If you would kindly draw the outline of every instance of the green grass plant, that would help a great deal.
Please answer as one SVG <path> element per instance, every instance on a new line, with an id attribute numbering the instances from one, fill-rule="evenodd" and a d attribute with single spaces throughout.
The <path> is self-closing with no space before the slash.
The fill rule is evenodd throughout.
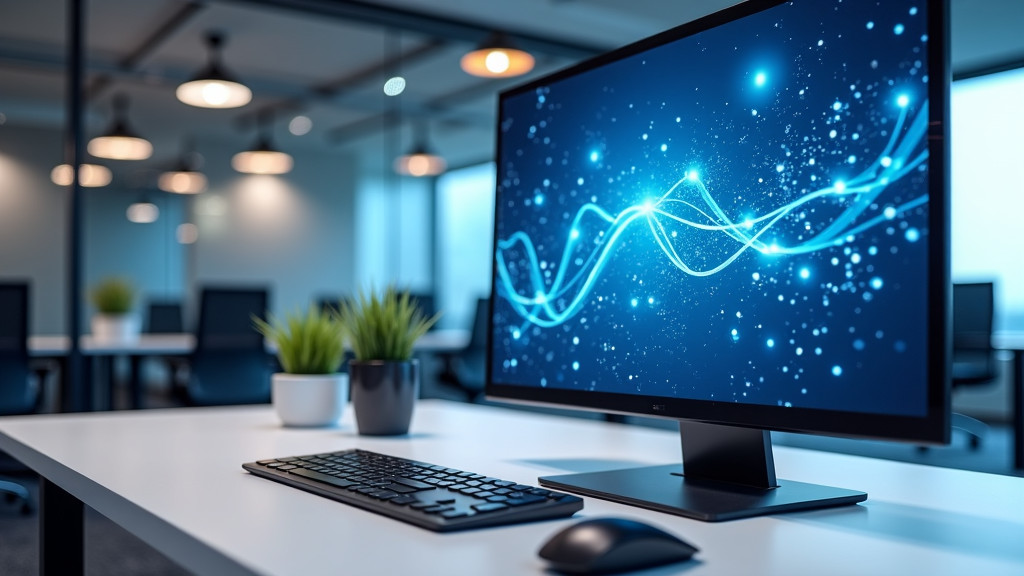
<path id="1" fill-rule="evenodd" d="M 369 296 L 361 291 L 357 297 L 350 298 L 342 303 L 339 314 L 357 360 L 407 361 L 412 358 L 414 343 L 435 324 L 441 314 L 427 318 L 413 301 L 408 291 L 400 291 L 391 284 L 381 294 L 371 290 Z"/>
<path id="2" fill-rule="evenodd" d="M 128 279 L 119 277 L 108 277 L 101 280 L 94 285 L 89 294 L 90 300 L 98 313 L 116 315 L 129 313 L 133 308 L 136 295 L 135 285 Z"/>
<path id="3" fill-rule="evenodd" d="M 268 321 L 258 318 L 254 318 L 255 329 L 276 346 L 278 359 L 284 371 L 290 374 L 332 374 L 338 372 L 344 358 L 344 328 L 336 314 L 331 311 L 324 311 L 316 306 L 310 306 L 305 314 L 295 313 L 287 314 L 283 320 L 268 316 Z"/>

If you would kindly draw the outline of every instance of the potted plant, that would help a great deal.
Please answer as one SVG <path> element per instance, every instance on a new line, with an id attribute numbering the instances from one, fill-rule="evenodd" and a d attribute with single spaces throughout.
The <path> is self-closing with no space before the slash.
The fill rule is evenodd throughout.
<path id="1" fill-rule="evenodd" d="M 414 343 L 437 321 L 439 314 L 427 319 L 411 299 L 408 291 L 400 292 L 392 285 L 379 294 L 372 291 L 368 297 L 362 293 L 342 303 L 339 313 L 355 357 L 349 364 L 353 408 L 359 433 L 366 435 L 398 435 L 407 433 L 411 420 L 414 404 L 419 395 L 420 375 L 418 360 L 412 359 Z"/>
<path id="2" fill-rule="evenodd" d="M 268 321 L 254 317 L 255 328 L 276 347 L 276 354 L 284 372 L 272 374 L 272 402 L 277 414 L 285 426 L 330 426 L 338 424 L 348 397 L 348 376 L 339 372 L 344 358 L 344 332 L 341 322 L 334 313 L 322 311 L 318 306 L 310 306 L 304 315 L 296 313 L 286 315 L 283 321 L 268 315 Z"/>
<path id="3" fill-rule="evenodd" d="M 129 280 L 121 277 L 107 277 L 102 279 L 93 286 L 89 294 L 95 312 L 91 319 L 91 333 L 96 340 L 107 342 L 132 342 L 138 339 L 141 328 L 140 318 L 134 312 L 136 293 L 135 285 Z"/>

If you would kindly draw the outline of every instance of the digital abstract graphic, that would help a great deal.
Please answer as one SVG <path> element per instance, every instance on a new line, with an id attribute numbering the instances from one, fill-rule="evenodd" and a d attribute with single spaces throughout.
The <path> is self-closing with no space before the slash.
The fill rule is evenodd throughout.
<path id="1" fill-rule="evenodd" d="M 912 415 L 925 412 L 918 393 L 880 403 L 896 378 L 915 379 L 925 389 L 927 328 L 928 140 L 928 87 L 924 9 L 913 2 L 817 1 L 791 3 L 502 98 L 498 176 L 493 378 L 512 384 L 707 400 Z"/>

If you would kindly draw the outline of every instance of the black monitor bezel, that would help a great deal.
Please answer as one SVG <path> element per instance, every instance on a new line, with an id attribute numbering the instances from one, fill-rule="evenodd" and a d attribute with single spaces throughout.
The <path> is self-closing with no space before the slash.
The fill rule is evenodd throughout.
<path id="1" fill-rule="evenodd" d="M 497 296 L 492 260 L 492 276 L 488 331 L 486 397 L 495 400 L 564 407 L 618 414 L 660 417 L 781 431 L 938 444 L 948 443 L 950 438 L 950 370 L 951 344 L 949 330 L 951 322 L 949 243 L 949 90 L 951 79 L 949 49 L 949 0 L 925 0 L 927 5 L 929 96 L 929 195 L 928 330 L 927 405 L 924 417 L 901 416 L 709 401 L 546 388 L 499 383 L 494 381 L 492 366 L 494 350 L 493 312 Z M 787 2 L 789 0 L 750 0 L 499 93 L 496 139 L 496 157 L 500 165 L 502 154 L 501 124 L 503 105 L 506 99 L 656 47 L 730 22 Z M 496 195 L 493 246 L 497 246 L 498 214 L 500 209 L 500 174 L 496 181 Z"/>

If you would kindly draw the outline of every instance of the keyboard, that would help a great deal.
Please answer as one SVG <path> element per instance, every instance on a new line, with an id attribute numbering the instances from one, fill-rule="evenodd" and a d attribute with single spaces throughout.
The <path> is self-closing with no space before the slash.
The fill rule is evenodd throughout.
<path id="1" fill-rule="evenodd" d="M 496 526 L 529 521 L 569 517 L 583 508 L 583 500 L 576 496 L 447 467 L 363 450 L 354 449 L 335 452 L 262 460 L 241 465 L 250 473 L 319 495 L 427 529 L 440 532 Z"/>

